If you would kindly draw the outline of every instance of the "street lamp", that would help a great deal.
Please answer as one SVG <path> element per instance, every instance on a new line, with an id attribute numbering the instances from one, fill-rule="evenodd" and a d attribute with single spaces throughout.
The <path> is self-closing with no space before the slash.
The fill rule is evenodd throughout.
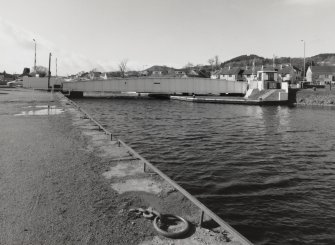
<path id="1" fill-rule="evenodd" d="M 37 40 L 33 39 L 35 46 L 35 53 L 34 66 L 34 70 L 36 73 L 36 41 Z"/>
<path id="2" fill-rule="evenodd" d="M 303 42 L 304 46 L 304 61 L 303 59 L 304 64 L 303 71 L 303 81 L 305 81 L 305 40 L 300 40 Z"/>

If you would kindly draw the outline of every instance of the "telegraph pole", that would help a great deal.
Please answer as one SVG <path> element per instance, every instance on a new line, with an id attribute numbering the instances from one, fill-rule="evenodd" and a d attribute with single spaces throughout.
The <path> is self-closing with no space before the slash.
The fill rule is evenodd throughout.
<path id="1" fill-rule="evenodd" d="M 300 40 L 303 42 L 304 46 L 304 55 L 303 66 L 304 64 L 303 71 L 303 81 L 305 81 L 305 40 Z"/>
<path id="2" fill-rule="evenodd" d="M 48 91 L 50 91 L 50 82 L 51 70 L 50 72 L 51 64 L 51 55 L 53 54 L 49 53 L 49 64 L 48 79 Z"/>

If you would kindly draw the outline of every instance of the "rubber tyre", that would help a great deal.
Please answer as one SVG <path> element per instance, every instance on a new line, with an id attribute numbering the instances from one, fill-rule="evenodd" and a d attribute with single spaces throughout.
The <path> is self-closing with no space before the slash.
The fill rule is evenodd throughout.
<path id="1" fill-rule="evenodd" d="M 169 238 L 179 238 L 183 236 L 189 232 L 190 226 L 189 222 L 183 218 L 179 216 L 170 214 L 166 214 L 162 216 L 173 217 L 181 221 L 185 224 L 185 228 L 182 230 L 174 233 L 165 231 L 159 228 L 157 224 L 157 223 L 160 218 L 161 217 L 156 216 L 153 222 L 153 225 L 155 229 L 159 234 Z"/>

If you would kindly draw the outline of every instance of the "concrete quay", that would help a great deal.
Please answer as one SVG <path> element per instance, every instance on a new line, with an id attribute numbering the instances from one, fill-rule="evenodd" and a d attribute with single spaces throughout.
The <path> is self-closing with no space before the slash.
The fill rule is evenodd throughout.
<path id="1" fill-rule="evenodd" d="M 0 93 L 0 195 L 1 199 L 0 214 L 0 244 L 252 244 L 230 227 L 222 227 L 205 226 L 214 223 L 205 215 L 202 228 L 198 225 L 200 210 L 172 185 L 149 169 L 143 173 L 143 159 L 131 151 L 127 146 L 103 131 L 100 127 L 63 95 L 31 90 L 12 88 L 1 88 Z M 178 215 L 188 220 L 191 225 L 189 232 L 179 239 L 171 239 L 157 234 L 150 221 L 128 210 L 132 208 L 146 208 L 150 206 L 161 213 Z M 172 229 L 179 230 L 178 224 Z"/>
<path id="2" fill-rule="evenodd" d="M 233 97 L 213 96 L 198 96 L 192 97 L 194 96 L 170 96 L 170 99 L 175 100 L 190 102 L 197 103 L 209 103 L 226 104 L 247 105 L 260 105 L 258 106 L 267 105 L 284 105 L 288 104 L 288 101 L 268 100 L 251 99 L 247 99 L 243 97 Z"/>

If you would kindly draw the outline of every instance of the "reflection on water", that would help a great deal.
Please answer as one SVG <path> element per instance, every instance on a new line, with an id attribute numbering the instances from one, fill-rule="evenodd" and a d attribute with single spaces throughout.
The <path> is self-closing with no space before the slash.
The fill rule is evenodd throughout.
<path id="1" fill-rule="evenodd" d="M 14 115 L 16 116 L 23 116 L 40 115 L 56 115 L 60 114 L 64 112 L 63 109 L 60 109 L 55 106 L 42 105 L 39 105 L 35 106 L 29 106 L 24 108 L 32 108 L 31 110 L 25 111 L 20 112 L 22 113 L 16 114 Z M 38 109 L 40 108 L 48 108 L 46 109 Z"/>
<path id="2" fill-rule="evenodd" d="M 147 159 L 197 197 L 217 214 L 232 225 L 245 236 L 257 244 L 335 244 L 335 135 L 334 110 L 302 108 L 245 106 L 237 105 L 197 104 L 173 101 L 86 99 L 75 100 L 116 135 L 129 144 Z"/>

